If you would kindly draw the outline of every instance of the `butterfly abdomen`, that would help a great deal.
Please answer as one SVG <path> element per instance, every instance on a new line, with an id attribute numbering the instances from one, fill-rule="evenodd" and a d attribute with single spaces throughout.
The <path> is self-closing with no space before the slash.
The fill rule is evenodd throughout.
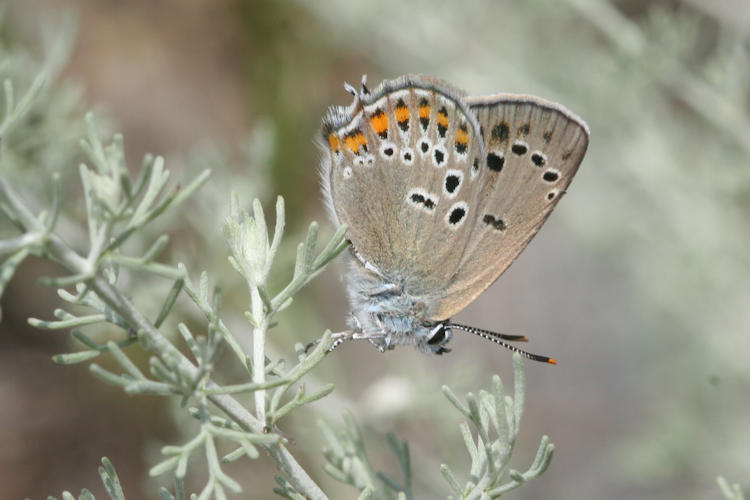
<path id="1" fill-rule="evenodd" d="M 407 292 L 404 287 L 390 282 L 365 268 L 359 260 L 352 258 L 349 267 L 349 271 L 346 276 L 347 290 L 354 319 L 351 327 L 364 333 L 384 332 L 385 349 L 397 345 L 424 345 L 433 326 L 422 319 L 427 309 L 422 299 Z"/>

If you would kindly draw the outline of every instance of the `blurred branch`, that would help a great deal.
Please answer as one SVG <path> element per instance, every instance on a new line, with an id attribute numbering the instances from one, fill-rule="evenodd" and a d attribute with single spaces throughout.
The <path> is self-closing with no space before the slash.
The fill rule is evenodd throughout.
<path id="1" fill-rule="evenodd" d="M 360 430 L 351 414 L 344 413 L 344 427 L 335 432 L 326 422 L 319 420 L 318 425 L 326 441 L 323 453 L 327 461 L 323 469 L 336 480 L 354 487 L 364 494 L 369 491 L 367 498 L 371 498 L 379 500 L 391 500 L 393 497 L 389 489 L 389 485 L 376 473 L 368 457 L 363 437 Z"/>
<path id="2" fill-rule="evenodd" d="M 542 437 L 535 459 L 526 472 L 520 472 L 508 467 L 519 431 L 524 401 L 524 377 L 522 357 L 516 353 L 514 357 L 515 391 L 514 397 L 505 396 L 500 376 L 492 376 L 492 392 L 480 391 L 478 398 L 469 392 L 464 403 L 447 387 L 443 386 L 443 392 L 456 409 L 466 417 L 471 426 L 465 422 L 459 426 L 470 458 L 470 479 L 462 486 L 453 471 L 444 463 L 439 469 L 458 499 L 495 499 L 544 473 L 551 461 L 554 449 L 547 436 Z M 406 500 L 414 498 L 412 490 L 412 470 L 408 446 L 405 442 L 401 443 L 391 434 L 387 437 L 403 475 L 403 482 L 396 481 L 382 472 L 376 472 L 369 460 L 362 435 L 352 416 L 347 413 L 344 417 L 344 427 L 337 432 L 321 420 L 318 424 L 326 440 L 323 453 L 327 461 L 324 469 L 334 479 L 357 488 L 363 494 L 379 500 L 393 499 L 395 493 Z"/>
<path id="3" fill-rule="evenodd" d="M 750 34 L 747 27 L 750 23 L 750 13 L 744 0 L 714 0 L 710 3 L 703 0 L 684 0 L 684 1 L 705 14 L 714 18 L 723 25 L 727 25 L 746 37 Z"/>
<path id="4" fill-rule="evenodd" d="M 708 84 L 705 79 L 700 78 L 684 68 L 682 64 L 668 53 L 659 52 L 660 46 L 652 42 L 641 27 L 627 18 L 609 0 L 567 0 L 572 7 L 626 56 L 635 61 L 656 57 L 662 57 L 661 64 L 651 66 L 656 68 L 652 73 L 659 83 L 684 104 L 721 132 L 750 155 L 750 119 L 745 106 L 731 100 Z"/>
<path id="5" fill-rule="evenodd" d="M 738 482 L 731 485 L 723 476 L 717 477 L 717 482 L 721 491 L 723 495 L 726 500 L 744 500 L 744 495 Z"/>

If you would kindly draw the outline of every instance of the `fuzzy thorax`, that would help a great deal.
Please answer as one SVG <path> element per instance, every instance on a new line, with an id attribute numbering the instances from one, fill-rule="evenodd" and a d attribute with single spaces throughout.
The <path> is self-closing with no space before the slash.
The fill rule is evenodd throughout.
<path id="1" fill-rule="evenodd" d="M 373 343 L 382 350 L 392 349 L 397 345 L 412 345 L 427 353 L 445 353 L 443 346 L 450 338 L 450 333 L 446 332 L 439 343 L 428 343 L 433 336 L 437 327 L 442 324 L 425 320 L 426 305 L 420 298 L 409 294 L 405 291 L 403 282 L 394 283 L 377 273 L 366 268 L 358 259 L 351 257 L 349 261 L 349 271 L 346 275 L 347 287 L 352 313 L 350 325 L 357 332 L 382 336 L 382 340 L 374 340 Z"/>

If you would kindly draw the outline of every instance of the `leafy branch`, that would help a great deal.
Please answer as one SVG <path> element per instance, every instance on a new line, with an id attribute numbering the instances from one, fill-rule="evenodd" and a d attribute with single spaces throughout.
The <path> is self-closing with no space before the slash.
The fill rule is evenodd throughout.
<path id="1" fill-rule="evenodd" d="M 255 392 L 256 413 L 260 421 L 267 422 L 266 393 L 262 386 L 266 383 L 265 354 L 265 338 L 273 317 L 291 304 L 293 295 L 322 271 L 325 266 L 349 244 L 344 238 L 346 226 L 340 228 L 319 255 L 315 256 L 315 248 L 317 244 L 318 227 L 315 222 L 310 225 L 305 242 L 299 244 L 293 278 L 287 286 L 272 299 L 269 295 L 266 284 L 273 260 L 278 250 L 284 228 L 284 200 L 279 196 L 276 205 L 276 223 L 273 240 L 269 242 L 267 226 L 261 204 L 257 199 L 253 204 L 253 215 L 240 209 L 238 199 L 233 195 L 231 215 L 225 223 L 225 234 L 232 253 L 230 261 L 234 267 L 246 280 L 251 296 L 251 310 L 245 315 L 253 326 L 253 339 L 252 382 L 257 388 Z M 284 407 L 276 409 L 274 421 L 280 418 L 280 410 L 288 411 L 293 407 Z M 276 403 L 289 385 L 277 391 L 278 396 L 272 400 Z M 331 391 L 332 387 L 326 392 L 320 392 L 318 399 Z M 303 395 L 297 401 L 302 401 Z"/>
<path id="2" fill-rule="evenodd" d="M 529 469 L 523 473 L 508 467 L 519 431 L 524 407 L 525 383 L 522 357 L 514 352 L 513 363 L 514 367 L 515 391 L 514 397 L 505 395 L 501 378 L 495 374 L 492 379 L 492 392 L 480 391 L 478 398 L 470 392 L 466 397 L 466 404 L 462 403 L 447 386 L 443 386 L 443 392 L 452 404 L 468 419 L 477 434 L 475 438 L 469 425 L 465 422 L 459 425 L 471 459 L 470 478 L 462 488 L 454 473 L 447 465 L 441 465 L 441 471 L 455 493 L 462 499 L 485 498 L 498 498 L 504 494 L 517 488 L 529 480 L 539 477 L 548 467 L 554 451 L 554 445 L 550 443 L 547 436 L 543 436 L 535 458 Z M 506 476 L 511 480 L 501 483 Z"/>
<path id="3" fill-rule="evenodd" d="M 102 460 L 102 466 L 99 467 L 98 472 L 107 493 L 112 500 L 125 500 L 125 498 L 120 482 L 113 465 L 109 459 L 105 457 Z M 84 488 L 78 497 L 78 500 L 95 500 L 95 498 L 89 490 Z M 75 500 L 74 495 L 65 490 L 62 494 L 62 500 Z M 47 500 L 58 500 L 54 497 L 50 496 Z"/>
<path id="4" fill-rule="evenodd" d="M 369 491 L 369 495 L 379 500 L 392 498 L 386 484 L 379 478 L 367 455 L 364 439 L 360 430 L 351 414 L 345 413 L 344 418 L 344 426 L 337 435 L 331 427 L 323 421 L 319 421 L 318 425 L 327 443 L 322 451 L 327 461 L 324 467 L 325 471 L 336 480 L 354 487 L 361 492 Z"/>
<path id="5" fill-rule="evenodd" d="M 53 177 L 54 193 L 50 209 L 36 215 L 6 178 L 0 178 L 0 206 L 20 235 L 0 240 L 0 255 L 6 256 L 0 271 L 0 290 L 4 288 L 22 261 L 31 254 L 53 260 L 69 272 L 67 276 L 42 281 L 45 285 L 59 287 L 58 295 L 72 307 L 88 309 L 85 315 L 58 308 L 54 320 L 30 319 L 32 326 L 47 329 L 71 329 L 73 338 L 85 348 L 80 351 L 56 355 L 53 360 L 66 364 L 88 361 L 108 352 L 122 369 L 118 374 L 92 363 L 92 373 L 124 389 L 128 394 L 180 395 L 184 407 L 190 399 L 199 402 L 201 416 L 199 434 L 186 445 L 164 449 L 169 458 L 151 472 L 173 471 L 181 479 L 188 456 L 200 448 L 208 456 L 209 479 L 200 497 L 223 496 L 225 487 L 236 492 L 238 484 L 221 473 L 215 454 L 214 439 L 219 438 L 235 442 L 247 457 L 257 458 L 256 445 L 265 448 L 291 483 L 312 498 L 326 497 L 284 446 L 284 441 L 268 430 L 284 415 L 331 392 L 330 385 L 307 396 L 302 388 L 287 401 L 283 401 L 284 393 L 323 358 L 330 344 L 328 334 L 308 356 L 298 345 L 298 363 L 287 371 L 267 367 L 264 349 L 266 332 L 272 316 L 290 304 L 294 294 L 324 268 L 346 245 L 341 231 L 317 254 L 317 226 L 313 224 L 304 243 L 300 245 L 295 273 L 290 283 L 269 303 L 265 281 L 283 232 L 283 199 L 277 200 L 277 228 L 272 249 L 260 245 L 265 226 L 259 202 L 254 203 L 255 217 L 234 218 L 227 222 L 228 243 L 234 251 L 241 244 L 245 253 L 235 253 L 234 262 L 239 270 L 251 269 L 259 255 L 265 257 L 263 272 L 252 281 L 249 319 L 254 326 L 254 364 L 221 319 L 221 290 L 209 292 L 207 273 L 202 273 L 199 285 L 194 287 L 183 264 L 173 268 L 154 262 L 168 242 L 168 235 L 158 236 L 141 255 L 127 255 L 122 248 L 148 223 L 183 204 L 208 178 L 208 170 L 181 189 L 168 189 L 169 171 L 165 169 L 163 158 L 147 156 L 137 178 L 132 178 L 126 164 L 121 135 L 105 146 L 100 137 L 91 114 L 86 118 L 88 133 L 81 145 L 90 163 L 79 166 L 88 223 L 88 248 L 82 253 L 71 246 L 55 231 L 62 204 L 58 176 Z M 117 284 L 122 268 L 172 280 L 172 287 L 163 300 L 161 310 L 153 321 L 145 317 Z M 196 337 L 183 322 L 176 328 L 194 358 L 189 361 L 161 330 L 182 291 L 201 309 L 207 322 L 205 334 Z M 223 388 L 212 381 L 215 362 L 225 342 L 252 373 L 252 380 Z M 121 339 L 97 344 L 82 329 L 104 324 L 114 325 L 123 332 Z M 230 395 L 234 392 L 256 392 L 259 403 L 254 416 Z M 223 429 L 212 423 L 208 402 L 223 412 L 236 427 Z M 151 353 L 146 374 L 131 359 L 130 350 L 139 347 Z M 29 106 L 5 108 L 13 119 L 3 123 L 16 123 Z M 271 405 L 266 400 L 266 388 L 278 387 Z M 238 214 L 238 202 L 235 197 L 233 209 Z M 267 370 L 274 380 L 266 380 Z"/>
<path id="6" fill-rule="evenodd" d="M 457 497 L 463 499 L 498 498 L 544 473 L 551 461 L 554 449 L 547 436 L 543 437 L 532 465 L 523 473 L 508 467 L 519 431 L 524 402 L 524 382 L 523 361 L 520 355 L 514 354 L 515 397 L 505 395 L 501 378 L 495 374 L 492 379 L 492 392 L 480 391 L 478 397 L 469 392 L 464 403 L 447 387 L 443 387 L 444 394 L 453 405 L 469 421 L 459 424 L 471 461 L 469 480 L 462 486 L 453 471 L 446 465 L 441 465 L 441 472 Z M 325 471 L 338 481 L 352 486 L 378 500 L 393 499 L 393 492 L 405 499 L 413 499 L 411 462 L 407 443 L 401 443 L 392 435 L 387 436 L 404 478 L 402 484 L 381 472 L 375 472 L 368 459 L 362 435 L 352 416 L 346 414 L 344 427 L 337 434 L 326 422 L 318 422 L 327 444 L 323 452 L 327 461 Z"/>

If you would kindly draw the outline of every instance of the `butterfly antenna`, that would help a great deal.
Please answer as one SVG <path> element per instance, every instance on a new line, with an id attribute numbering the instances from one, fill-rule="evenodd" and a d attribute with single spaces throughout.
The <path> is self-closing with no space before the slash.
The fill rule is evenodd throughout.
<path id="1" fill-rule="evenodd" d="M 478 335 L 483 334 L 495 337 L 503 340 L 514 341 L 528 341 L 528 337 L 521 335 L 513 335 L 503 334 L 491 331 L 460 324 L 450 323 L 444 326 L 447 328 L 454 328 L 462 330 Z"/>
<path id="2" fill-rule="evenodd" d="M 527 337 L 520 335 L 508 335 L 464 325 L 449 323 L 444 327 L 450 329 L 459 329 L 471 333 L 502 346 L 531 360 L 553 364 L 557 364 L 555 359 L 545 356 L 535 354 L 525 351 L 505 342 L 505 340 L 512 341 L 528 341 Z"/>

